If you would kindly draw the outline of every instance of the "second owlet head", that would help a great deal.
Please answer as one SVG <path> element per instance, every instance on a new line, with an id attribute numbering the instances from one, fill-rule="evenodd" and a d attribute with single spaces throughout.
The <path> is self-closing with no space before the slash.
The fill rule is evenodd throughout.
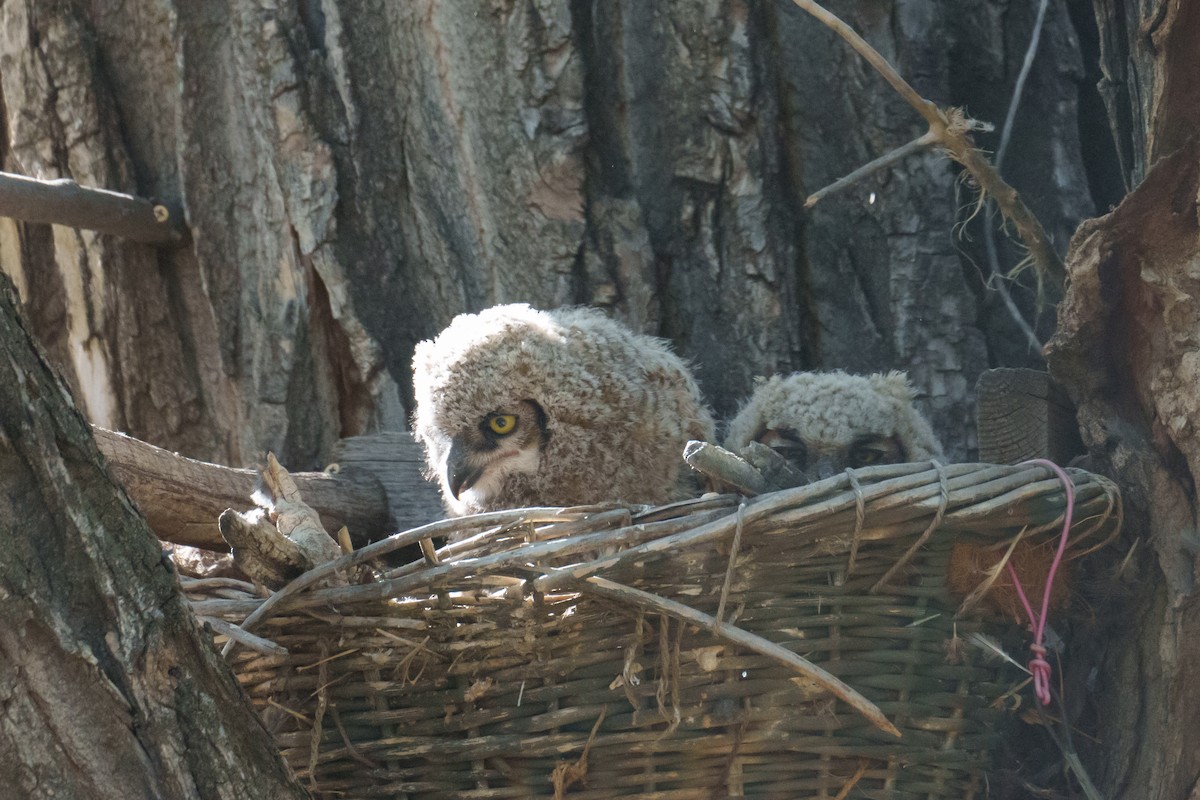
<path id="1" fill-rule="evenodd" d="M 943 451 L 929 424 L 913 406 L 913 391 L 904 373 L 895 372 L 865 376 L 836 371 L 795 373 L 788 376 L 775 376 L 760 384 L 729 425 L 724 447 L 737 453 L 753 441 L 773 448 L 811 481 L 833 476 L 848 468 L 940 458 Z"/>
<path id="2" fill-rule="evenodd" d="M 456 515 L 538 505 L 571 506 L 611 500 L 656 504 L 684 498 L 696 491 L 681 454 L 688 439 L 712 439 L 714 425 L 696 384 L 683 362 L 659 339 L 637 334 L 593 309 L 571 308 L 543 311 L 516 303 L 458 316 L 436 339 L 418 344 L 414 360 L 415 413 L 414 433 L 425 445 L 430 475 L 439 479 L 448 510 Z"/>

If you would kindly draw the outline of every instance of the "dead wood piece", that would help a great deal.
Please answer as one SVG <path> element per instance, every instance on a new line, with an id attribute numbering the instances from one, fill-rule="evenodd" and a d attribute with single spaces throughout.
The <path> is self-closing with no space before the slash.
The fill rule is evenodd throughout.
<path id="1" fill-rule="evenodd" d="M 762 474 L 765 480 L 776 489 L 791 488 L 804 485 L 810 482 L 808 477 L 774 449 L 759 442 L 751 442 L 741 450 L 739 455 Z"/>
<path id="2" fill-rule="evenodd" d="M 405 530 L 420 526 L 445 517 L 440 491 L 436 485 L 425 478 L 426 463 L 423 447 L 406 431 L 384 431 L 375 434 L 345 438 L 334 444 L 333 457 L 340 468 L 366 472 L 374 476 L 383 487 L 389 502 L 393 530 Z"/>
<path id="3" fill-rule="evenodd" d="M 314 565 L 297 543 L 280 534 L 276 528 L 263 519 L 256 519 L 229 509 L 219 516 L 219 526 L 221 534 L 232 549 L 235 562 L 252 580 L 271 588 L 278 588 L 307 571 Z"/>
<path id="4" fill-rule="evenodd" d="M 238 641 L 247 647 L 257 652 L 267 655 L 288 655 L 288 649 L 267 639 L 244 632 L 237 626 L 217 617 L 203 616 L 200 621 L 209 626 L 218 634 Z"/>
<path id="5" fill-rule="evenodd" d="M 228 549 L 216 525 L 217 519 L 225 509 L 246 507 L 259 481 L 255 471 L 227 467 L 186 458 L 125 435 L 93 426 L 92 432 L 114 475 L 120 480 L 156 535 L 165 541 L 219 551 Z M 388 518 L 388 503 L 382 487 L 372 475 L 353 469 L 344 469 L 337 473 L 295 473 L 291 477 L 309 505 L 317 511 L 326 531 L 347 527 L 357 547 L 391 534 Z"/>
<path id="6" fill-rule="evenodd" d="M 1026 369 L 995 369 L 982 373 L 977 384 L 977 420 L 981 460 L 997 463 L 1013 464 L 1036 458 L 1045 458 L 1063 465 L 1084 452 L 1073 405 L 1062 388 L 1055 383 L 1046 372 Z"/>
<path id="7" fill-rule="evenodd" d="M 325 563 L 337 560 L 342 554 L 342 548 L 322 527 L 317 513 L 304 502 L 295 483 L 272 453 L 268 453 L 268 463 L 262 474 L 263 483 L 268 494 L 256 493 L 255 497 L 270 524 L 256 510 L 243 515 L 227 509 L 219 518 L 219 527 L 223 537 L 232 549 L 235 563 L 254 580 L 270 588 L 280 588 L 301 574 Z M 326 580 L 326 584 L 345 585 L 345 573 L 334 573 Z"/>
<path id="8" fill-rule="evenodd" d="M 296 485 L 289 474 L 279 463 L 273 454 L 269 452 L 267 468 L 263 472 L 264 484 L 271 493 L 268 507 L 277 531 L 297 545 L 313 566 L 337 559 L 342 553 L 341 546 L 324 529 L 316 512 L 304 502 Z"/>
<path id="9" fill-rule="evenodd" d="M 765 479 L 760 471 L 737 455 L 721 447 L 710 443 L 698 441 L 689 441 L 684 450 L 684 460 L 694 469 L 717 482 L 718 486 L 729 486 L 748 496 L 755 496 L 775 489 Z"/>
<path id="10" fill-rule="evenodd" d="M 160 244 L 180 241 L 184 232 L 180 214 L 171 212 L 166 205 L 126 194 L 81 186 L 72 180 L 64 179 L 46 181 L 8 173 L 0 173 L 0 215 L 34 223 L 55 224 L 116 235 L 133 241 Z"/>
<path id="11" fill-rule="evenodd" d="M 181 576 L 196 579 L 244 578 L 246 577 L 234 562 L 230 554 L 195 547 L 163 542 L 163 552 L 168 554 Z"/>

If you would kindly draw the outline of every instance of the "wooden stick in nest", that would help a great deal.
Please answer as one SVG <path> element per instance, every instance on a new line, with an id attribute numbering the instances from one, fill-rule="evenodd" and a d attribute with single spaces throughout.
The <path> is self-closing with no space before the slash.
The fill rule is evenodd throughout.
<path id="1" fill-rule="evenodd" d="M 729 487 L 746 496 L 754 496 L 810 483 L 809 478 L 774 450 L 758 442 L 751 442 L 737 454 L 718 446 L 707 442 L 692 440 L 686 444 L 683 455 L 685 461 L 695 470 L 706 476 L 718 489 Z"/>
<path id="2" fill-rule="evenodd" d="M 748 496 L 756 496 L 778 487 L 771 487 L 759 470 L 735 454 L 719 446 L 706 442 L 693 440 L 688 442 L 683 453 L 684 460 L 694 469 L 720 484 L 725 484 Z"/>
<path id="3" fill-rule="evenodd" d="M 233 550 L 235 564 L 253 579 L 269 588 L 279 588 L 315 566 L 336 560 L 341 554 L 341 547 L 324 529 L 316 512 L 303 501 L 295 483 L 271 453 L 262 476 L 267 493 L 256 495 L 256 499 L 266 512 L 270 522 L 263 518 L 263 511 L 240 514 L 228 508 L 217 521 L 222 535 Z"/>
<path id="4" fill-rule="evenodd" d="M 367 563 L 389 553 L 434 537 L 473 528 L 509 523 L 538 514 L 539 509 L 520 509 L 476 515 L 472 517 L 439 521 L 395 535 L 308 570 L 263 601 L 241 624 L 241 629 L 249 631 L 288 599 L 322 581 L 340 570 L 347 570 Z M 387 589 L 394 581 L 382 581 L 376 593 L 381 599 L 388 596 Z M 546 518 L 561 519 L 561 509 L 540 509 Z M 238 643 L 231 639 L 222 650 L 222 655 L 227 657 Z M 445 566 L 434 569 L 446 570 Z"/>
<path id="5" fill-rule="evenodd" d="M 723 623 L 711 616 L 678 602 L 603 578 L 592 576 L 578 586 L 582 591 L 615 600 L 638 607 L 663 612 L 672 617 L 697 626 L 746 649 L 772 659 L 811 679 L 848 704 L 876 727 L 899 738 L 901 733 L 872 702 L 829 672 L 785 648 L 735 626 Z"/>
<path id="6" fill-rule="evenodd" d="M 813 0 L 791 0 L 800 8 L 831 28 L 870 64 L 929 124 L 929 133 L 945 150 L 948 155 L 963 166 L 979 185 L 983 197 L 991 196 L 1006 218 L 1010 219 L 1027 248 L 1040 275 L 1047 276 L 1060 284 L 1065 277 L 1065 269 L 1044 228 L 1023 202 L 1015 189 L 1005 182 L 988 160 L 974 145 L 969 134 L 977 125 L 958 109 L 944 109 L 923 97 L 897 73 L 891 64 L 848 25 Z"/>

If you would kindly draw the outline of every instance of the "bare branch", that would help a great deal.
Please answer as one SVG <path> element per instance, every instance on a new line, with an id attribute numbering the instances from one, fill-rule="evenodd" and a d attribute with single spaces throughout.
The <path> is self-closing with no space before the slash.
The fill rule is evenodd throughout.
<path id="1" fill-rule="evenodd" d="M 826 196 L 846 188 L 876 172 L 915 153 L 928 148 L 938 143 L 938 138 L 930 131 L 910 142 L 862 166 L 831 184 L 809 195 L 804 204 L 805 208 L 810 208 Z"/>
<path id="2" fill-rule="evenodd" d="M 258 475 L 252 470 L 236 469 L 186 458 L 130 437 L 93 426 L 93 434 L 111 469 L 145 517 L 155 534 L 164 541 L 216 550 L 228 549 L 217 527 L 218 518 L 226 508 L 248 508 L 258 483 Z M 309 502 L 319 513 L 328 530 L 336 530 L 343 525 L 349 527 L 356 541 L 365 541 L 389 534 L 388 500 L 378 481 L 365 472 L 344 470 L 339 473 L 298 473 L 291 476 Z"/>
<path id="3" fill-rule="evenodd" d="M 167 206 L 130 195 L 99 189 L 83 187 L 69 179 L 45 181 L 8 173 L 0 173 L 0 215 L 28 222 L 54 224 L 97 231 L 122 237 L 133 241 L 160 244 L 180 241 L 184 231 L 180 215 L 171 213 Z"/>
<path id="4" fill-rule="evenodd" d="M 845 23 L 812 0 L 791 0 L 799 7 L 831 28 L 850 44 L 928 123 L 930 130 L 950 157 L 962 165 L 975 179 L 983 193 L 992 197 L 1005 216 L 1011 220 L 1028 248 L 1035 264 L 1042 273 L 1061 283 L 1065 277 L 1065 269 L 1041 224 L 1025 205 L 1016 191 L 1003 180 L 981 152 L 975 148 L 968 135 L 971 128 L 969 120 L 957 109 L 943 109 L 923 97 L 897 73 L 890 63 Z"/>
<path id="5" fill-rule="evenodd" d="M 999 293 L 1008 312 L 1029 343 L 1034 352 L 1041 356 L 1042 344 L 1033 328 L 1026 320 L 1013 299 L 1005 282 L 1006 278 L 999 262 L 995 228 L 990 222 L 991 199 L 987 203 L 988 216 L 984 224 L 985 248 L 991 275 L 987 283 Z M 1023 93 L 1023 89 L 1035 57 L 1049 0 L 1041 0 L 1036 20 L 1021 70 L 1015 83 L 1013 93 L 1001 132 L 1000 142 L 995 155 L 995 169 L 1000 172 L 1011 135 L 1016 113 Z M 1039 279 L 1038 296 L 1040 301 L 1042 287 Z"/>
<path id="6" fill-rule="evenodd" d="M 1043 344 L 1030 324 L 1025 318 L 1013 299 L 1005 282 L 1008 278 L 1001 273 L 993 226 L 986 219 L 984 238 L 986 255 L 990 274 L 987 285 L 997 291 L 1014 322 L 1027 340 L 1033 352 L 1041 356 Z"/>
<path id="7" fill-rule="evenodd" d="M 1041 0 L 1022 66 L 1014 86 L 1013 93 L 1001 132 L 1000 141 L 995 154 L 995 168 L 999 172 L 1002 167 L 1014 124 L 1015 118 L 1023 93 L 1024 86 L 1032 67 L 1038 47 L 1048 5 L 1048 0 Z"/>

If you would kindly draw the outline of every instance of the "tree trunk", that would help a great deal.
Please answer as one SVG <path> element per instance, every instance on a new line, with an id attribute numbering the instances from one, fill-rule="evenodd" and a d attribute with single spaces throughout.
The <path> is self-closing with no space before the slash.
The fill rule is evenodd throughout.
<path id="1" fill-rule="evenodd" d="M 1070 287 L 1061 310 L 1062 327 L 1050 351 L 1050 367 L 1079 405 L 1082 432 L 1099 469 L 1117 478 L 1124 490 L 1128 511 L 1122 550 L 1106 585 L 1130 595 L 1106 606 L 1091 649 L 1095 677 L 1091 706 L 1098 738 L 1090 760 L 1110 798 L 1165 800 L 1200 797 L 1200 758 L 1193 738 L 1200 725 L 1200 693 L 1191 671 L 1200 660 L 1200 617 L 1196 601 L 1200 548 L 1195 476 L 1200 473 L 1200 288 L 1195 266 L 1200 260 L 1200 142 L 1196 135 L 1200 103 L 1195 79 L 1200 28 L 1200 7 L 1180 2 L 1136 4 L 1114 0 L 1097 0 L 1104 96 L 1122 156 L 1124 179 L 1137 189 L 1111 214 L 1080 227 L 1067 260 Z"/>
<path id="2" fill-rule="evenodd" d="M 84 4 L 78 0 L 7 0 L 0 8 L 0 81 L 8 128 L 4 165 L 12 171 L 156 197 L 183 207 L 192 236 L 183 246 L 161 250 L 61 228 L 0 222 L 0 267 L 14 277 L 33 327 L 93 421 L 197 458 L 242 467 L 273 448 L 291 469 L 322 467 L 336 439 L 377 428 L 402 429 L 409 409 L 411 349 L 461 312 L 504 301 L 599 304 L 641 330 L 667 336 L 690 361 L 716 410 L 729 414 L 761 375 L 801 368 L 908 369 L 951 455 L 973 454 L 972 386 L 987 366 L 1037 362 L 1026 346 L 1008 346 L 1012 327 L 953 237 L 959 206 L 971 204 L 946 158 L 932 152 L 913 157 L 804 213 L 805 195 L 921 133 L 919 119 L 837 37 L 787 2 L 594 2 L 542 0 L 471 5 L 338 1 Z M 984 0 L 910 0 L 867 4 L 831 3 L 931 98 L 1001 116 L 1032 25 L 1034 2 L 1014 2 L 1007 14 Z M 1022 107 L 1040 131 L 1014 173 L 1061 240 L 1090 209 L 1075 131 L 1077 55 L 1070 20 L 1056 0 L 1031 82 L 1040 91 Z"/>
<path id="3" fill-rule="evenodd" d="M 1098 774 L 1114 798 L 1177 800 L 1200 792 L 1200 755 L 1192 738 L 1200 727 L 1200 690 L 1191 671 L 1200 660 L 1200 617 L 1195 599 L 1200 543 L 1196 536 L 1198 512 L 1195 481 L 1200 465 L 1200 289 L 1195 267 L 1200 257 L 1200 140 L 1194 138 L 1154 166 L 1136 191 L 1110 215 L 1085 223 L 1075 237 L 1069 260 L 1070 288 L 1061 310 L 1062 327 L 1053 343 L 1050 358 L 1054 374 L 1067 385 L 1078 405 L 1082 432 L 1100 470 L 1117 478 L 1123 489 L 1127 512 L 1122 550 L 1111 557 L 1118 559 L 1133 550 L 1127 573 L 1107 576 L 1106 589 L 1131 593 L 1120 602 L 1107 604 L 1092 647 L 1099 649 L 1093 711 L 1099 714 Z"/>
<path id="4" fill-rule="evenodd" d="M 28 798 L 299 798 L 303 796 L 229 671 L 181 597 L 171 564 L 120 488 L 104 467 L 88 426 L 18 320 L 10 282 L 0 276 L 0 516 L 5 534 L 5 551 L 0 560 L 0 683 L 5 711 L 0 720 L 0 793 Z"/>
<path id="5" fill-rule="evenodd" d="M 1099 57 L 1103 75 L 1099 85 L 1118 148 L 1123 177 L 1128 188 L 1140 184 L 1155 161 L 1174 152 L 1193 136 L 1200 121 L 1200 85 L 1193 78 L 1197 65 L 1196 48 L 1200 30 L 1200 8 L 1183 0 L 1156 0 L 1136 3 L 1131 0 L 1094 0 L 1099 32 Z"/>

